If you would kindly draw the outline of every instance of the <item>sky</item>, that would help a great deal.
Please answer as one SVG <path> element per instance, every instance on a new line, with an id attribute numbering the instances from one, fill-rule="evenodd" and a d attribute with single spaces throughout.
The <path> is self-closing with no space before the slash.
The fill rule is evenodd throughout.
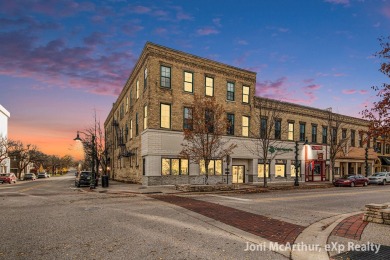
<path id="1" fill-rule="evenodd" d="M 0 1 L 0 104 L 10 112 L 8 135 L 10 139 L 36 145 L 41 152 L 61 156 L 68 154 L 80 159 L 83 155 L 81 146 L 73 141 L 78 130 L 82 131 L 94 125 L 94 117 L 103 124 L 112 106 L 122 89 L 147 41 L 252 71 L 257 72 L 256 95 L 323 109 L 331 107 L 334 112 L 361 118 L 360 112 L 375 100 L 375 94 L 370 87 L 386 82 L 385 76 L 379 72 L 380 61 L 374 54 L 381 49 L 377 38 L 390 36 L 390 0 L 277 0 L 243 1 L 219 0 L 145 1 L 108 0 L 102 1 L 49 0 Z"/>

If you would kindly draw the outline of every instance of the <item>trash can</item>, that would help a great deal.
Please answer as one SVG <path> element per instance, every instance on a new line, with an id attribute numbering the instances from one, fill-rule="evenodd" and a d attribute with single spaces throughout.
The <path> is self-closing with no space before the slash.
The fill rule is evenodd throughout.
<path id="1" fill-rule="evenodd" d="M 102 187 L 108 187 L 109 185 L 109 176 L 107 175 L 103 175 L 102 178 Z"/>

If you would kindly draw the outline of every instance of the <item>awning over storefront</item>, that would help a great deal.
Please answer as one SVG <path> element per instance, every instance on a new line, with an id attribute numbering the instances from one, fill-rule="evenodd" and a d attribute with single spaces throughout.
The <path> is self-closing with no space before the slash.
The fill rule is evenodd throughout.
<path id="1" fill-rule="evenodd" d="M 377 156 L 380 158 L 381 162 L 382 165 L 385 166 L 390 166 L 390 157 L 382 156 Z"/>

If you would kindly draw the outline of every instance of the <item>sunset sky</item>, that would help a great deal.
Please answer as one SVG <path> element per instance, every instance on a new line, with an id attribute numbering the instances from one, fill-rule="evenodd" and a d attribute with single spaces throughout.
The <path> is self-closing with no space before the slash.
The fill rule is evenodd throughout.
<path id="1" fill-rule="evenodd" d="M 334 112 L 360 117 L 359 112 L 373 101 L 375 94 L 369 87 L 385 82 L 386 78 L 378 71 L 380 62 L 373 54 L 381 49 L 377 38 L 390 36 L 390 0 L 323 0 L 291 1 L 287 0 L 237 1 L 222 0 L 170 1 L 130 1 L 122 0 L 100 1 L 46 0 L 0 1 L 0 104 L 10 112 L 9 129 L 9 138 L 37 145 L 40 150 L 48 154 L 82 156 L 82 150 L 73 140 L 78 130 L 83 130 L 93 125 L 95 111 L 102 124 L 126 81 L 146 42 L 151 42 L 231 65 L 257 72 L 256 94 L 263 96 L 323 109 L 332 107 Z"/>

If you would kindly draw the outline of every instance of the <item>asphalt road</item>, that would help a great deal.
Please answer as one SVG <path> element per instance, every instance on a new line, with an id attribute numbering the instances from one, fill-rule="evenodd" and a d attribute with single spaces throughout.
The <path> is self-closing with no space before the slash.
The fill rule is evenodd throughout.
<path id="1" fill-rule="evenodd" d="M 74 188 L 74 174 L 70 173 L 66 176 L 0 185 L 0 259 L 287 259 L 283 255 L 268 251 L 245 251 L 247 242 L 261 243 L 254 236 L 219 223 L 182 208 L 139 194 L 110 194 L 91 192 L 86 188 Z M 337 188 L 296 191 L 281 191 L 257 194 L 231 194 L 185 195 L 198 199 L 208 201 L 305 226 L 332 215 L 362 210 L 366 203 L 374 203 L 390 202 L 390 185 L 348 188 Z"/>

